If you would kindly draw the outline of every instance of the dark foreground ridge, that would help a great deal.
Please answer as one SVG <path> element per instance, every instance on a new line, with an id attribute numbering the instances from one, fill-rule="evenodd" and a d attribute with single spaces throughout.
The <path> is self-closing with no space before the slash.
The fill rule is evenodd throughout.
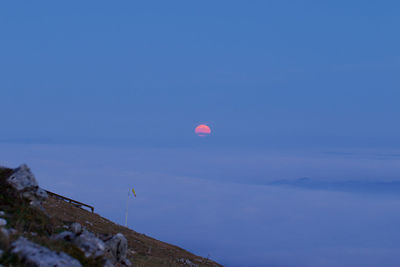
<path id="1" fill-rule="evenodd" d="M 176 246 L 162 242 L 112 222 L 97 214 L 81 208 L 41 189 L 32 173 L 25 164 L 15 169 L 0 167 L 0 263 L 4 266 L 55 266 L 59 267 L 68 266 L 168 266 L 222 266 L 208 259 L 197 256 Z"/>

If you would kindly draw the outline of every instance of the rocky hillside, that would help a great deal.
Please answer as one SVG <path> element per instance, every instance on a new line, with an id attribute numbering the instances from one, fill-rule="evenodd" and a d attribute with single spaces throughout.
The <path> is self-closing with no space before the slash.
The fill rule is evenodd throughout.
<path id="1" fill-rule="evenodd" d="M 82 209 L 54 196 L 49 196 L 44 190 L 40 188 L 34 176 L 25 164 L 18 168 L 12 169 L 0 167 L 0 263 L 4 266 L 102 266 L 110 267 L 117 266 L 221 266 L 213 261 L 197 256 L 178 247 L 157 240 L 112 222 L 95 213 Z"/>

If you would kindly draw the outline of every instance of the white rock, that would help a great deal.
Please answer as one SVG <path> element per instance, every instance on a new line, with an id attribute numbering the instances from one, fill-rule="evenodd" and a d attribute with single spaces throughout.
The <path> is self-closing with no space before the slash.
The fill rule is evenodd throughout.
<path id="1" fill-rule="evenodd" d="M 86 257 L 94 257 L 101 256 L 104 254 L 105 246 L 104 242 L 98 238 L 92 233 L 86 230 L 82 230 L 84 231 L 73 240 L 73 243 L 84 252 Z"/>
<path id="2" fill-rule="evenodd" d="M 0 218 L 0 227 L 2 227 L 6 225 L 7 225 L 7 221 L 4 219 Z"/>
<path id="3" fill-rule="evenodd" d="M 12 250 L 11 251 L 12 253 L 17 255 L 23 260 L 25 265 L 28 266 L 53 267 L 55 266 L 60 267 L 82 267 L 79 261 L 66 254 L 62 252 L 56 252 L 27 240 L 21 236 L 18 240 L 14 241 L 11 245 Z"/>
<path id="4" fill-rule="evenodd" d="M 52 238 L 57 240 L 72 241 L 76 238 L 76 235 L 73 233 L 69 231 L 65 231 L 63 232 L 62 232 L 56 235 L 52 236 Z"/>
<path id="5" fill-rule="evenodd" d="M 36 178 L 30 170 L 27 165 L 24 164 L 17 168 L 16 168 L 7 180 L 8 183 L 15 189 L 22 194 L 23 197 L 31 201 L 32 206 L 41 206 L 41 202 L 48 198 L 46 191 L 45 191 L 39 187 Z"/>
<path id="6" fill-rule="evenodd" d="M 30 170 L 28 166 L 24 164 L 19 167 L 15 169 L 11 176 L 7 179 L 7 182 L 13 186 L 16 190 L 20 191 L 24 190 L 28 188 L 37 188 L 38 184 L 36 179 L 33 174 Z"/>
<path id="7" fill-rule="evenodd" d="M 83 230 L 81 224 L 80 224 L 76 222 L 75 222 L 71 224 L 70 228 L 73 233 L 77 234 L 81 234 Z"/>
<path id="8" fill-rule="evenodd" d="M 0 216 L 4 216 L 5 214 L 5 212 L 4 211 L 0 211 Z"/>
<path id="9" fill-rule="evenodd" d="M 65 231 L 51 237 L 54 238 L 52 239 L 69 241 L 83 251 L 86 257 L 96 257 L 104 255 L 105 249 L 106 248 L 104 242 L 101 240 L 94 234 L 84 229 L 78 234 L 74 233 L 70 231 Z"/>
<path id="10" fill-rule="evenodd" d="M 105 243 L 107 249 L 111 254 L 114 257 L 115 261 L 121 261 L 125 259 L 127 255 L 128 247 L 127 239 L 125 238 L 123 234 L 119 233 L 115 235 Z"/>

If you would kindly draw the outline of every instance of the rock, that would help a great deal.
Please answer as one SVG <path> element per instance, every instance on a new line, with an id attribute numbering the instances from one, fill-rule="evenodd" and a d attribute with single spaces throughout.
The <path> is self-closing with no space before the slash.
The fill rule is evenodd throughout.
<path id="1" fill-rule="evenodd" d="M 57 240 L 64 240 L 72 243 L 76 246 L 83 251 L 86 257 L 96 257 L 104 255 L 106 247 L 103 241 L 96 237 L 96 235 L 90 232 L 84 229 L 79 233 L 75 233 L 70 231 L 65 231 L 51 237 Z M 73 228 L 77 228 L 73 230 L 79 230 L 78 227 L 70 227 Z M 75 226 L 79 225 L 78 222 Z"/>
<path id="2" fill-rule="evenodd" d="M 6 229 L 2 227 L 1 229 L 0 227 L 0 231 L 2 239 L 7 240 L 9 239 L 9 231 Z"/>
<path id="3" fill-rule="evenodd" d="M 15 169 L 14 169 L 12 174 L 7 180 L 7 182 L 13 186 L 17 191 L 22 191 L 28 188 L 37 188 L 38 186 L 36 179 L 26 164 L 22 164 L 21 166 Z"/>
<path id="4" fill-rule="evenodd" d="M 42 200 L 46 200 L 48 197 L 48 195 L 46 191 L 39 187 L 37 191 L 36 192 L 36 196 L 40 198 Z"/>
<path id="5" fill-rule="evenodd" d="M 131 266 L 130 260 L 126 259 L 128 248 L 128 243 L 124 235 L 120 233 L 115 235 L 107 234 L 101 235 L 99 239 L 95 234 L 81 228 L 83 227 L 78 223 L 73 223 L 70 227 L 72 231 L 65 231 L 56 235 L 52 236 L 53 239 L 60 240 L 64 240 L 70 242 L 79 248 L 84 252 L 86 257 L 94 257 L 103 256 L 106 258 L 108 258 L 104 264 L 105 267 L 109 267 L 114 266 L 115 263 L 118 266 Z"/>
<path id="6" fill-rule="evenodd" d="M 126 259 L 122 259 L 120 262 L 120 264 L 127 266 L 131 266 L 132 264 L 129 260 L 125 258 Z"/>
<path id="7" fill-rule="evenodd" d="M 99 237 L 102 241 L 106 243 L 108 240 L 112 239 L 113 235 L 109 233 L 105 234 L 100 234 Z"/>
<path id="8" fill-rule="evenodd" d="M 75 222 L 71 224 L 70 228 L 73 233 L 77 234 L 81 234 L 83 230 L 81 224 L 80 224 L 76 222 Z"/>
<path id="9" fill-rule="evenodd" d="M 115 265 L 109 260 L 107 258 L 103 266 L 104 267 L 115 267 Z"/>
<path id="10" fill-rule="evenodd" d="M 0 216 L 4 216 L 5 214 L 5 212 L 4 211 L 0 211 Z"/>
<path id="11" fill-rule="evenodd" d="M 115 261 L 120 262 L 125 259 L 126 259 L 128 249 L 128 245 L 127 240 L 124 236 L 123 234 L 119 233 L 115 235 L 105 243 L 107 249 L 111 254 L 115 260 Z"/>
<path id="12" fill-rule="evenodd" d="M 13 172 L 7 180 L 8 183 L 16 190 L 20 193 L 23 198 L 28 199 L 33 206 L 41 207 L 41 202 L 48 198 L 46 191 L 45 191 L 39 187 L 35 177 L 28 167 L 28 166 L 24 164 L 19 167 L 13 170 Z"/>
<path id="13" fill-rule="evenodd" d="M 128 243 L 124 235 L 120 233 L 116 234 L 117 235 L 105 234 L 101 235 L 100 238 L 104 241 L 106 248 L 106 252 L 105 256 L 109 258 L 110 259 L 112 263 L 116 264 L 116 266 L 130 266 L 132 265 L 130 261 L 126 258 L 128 252 L 132 254 L 133 254 L 137 253 L 133 250 L 128 250 Z"/>
<path id="14" fill-rule="evenodd" d="M 11 244 L 11 252 L 19 256 L 23 261 L 25 266 L 29 266 L 52 267 L 56 266 L 59 267 L 80 267 L 81 265 L 79 261 L 66 254 L 62 252 L 56 252 L 32 242 L 22 237 L 17 240 Z"/>
<path id="15" fill-rule="evenodd" d="M 2 227 L 6 225 L 7 225 L 7 221 L 4 219 L 0 218 L 0 227 Z"/>
<path id="16" fill-rule="evenodd" d="M 76 235 L 73 233 L 69 231 L 66 231 L 62 232 L 56 235 L 52 236 L 52 239 L 59 240 L 63 240 L 71 242 L 75 239 Z"/>
<path id="17" fill-rule="evenodd" d="M 120 262 L 121 265 L 123 266 L 127 266 L 128 267 L 132 266 L 132 264 L 130 260 L 126 258 L 124 260 L 123 258 Z"/>
<path id="18" fill-rule="evenodd" d="M 187 265 L 191 267 L 198 267 L 198 265 L 192 262 L 188 259 L 183 258 L 179 258 L 181 259 L 178 259 L 178 262 L 184 265 Z"/>
<path id="19" fill-rule="evenodd" d="M 83 230 L 81 234 L 76 236 L 76 237 L 73 241 L 74 244 L 84 252 L 86 257 L 95 257 L 100 256 L 104 254 L 105 246 L 104 242 L 98 238 L 92 233 L 86 230 Z"/>

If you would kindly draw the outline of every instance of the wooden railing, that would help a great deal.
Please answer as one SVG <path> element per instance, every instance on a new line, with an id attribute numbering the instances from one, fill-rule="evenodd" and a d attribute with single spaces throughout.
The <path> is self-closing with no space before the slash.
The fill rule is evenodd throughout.
<path id="1" fill-rule="evenodd" d="M 82 208 L 82 206 L 86 207 L 90 209 L 93 214 L 94 210 L 94 207 L 78 201 L 68 198 L 52 192 L 47 190 L 44 191 L 46 191 L 48 195 L 56 197 L 70 203 L 75 206 L 81 208 Z"/>

